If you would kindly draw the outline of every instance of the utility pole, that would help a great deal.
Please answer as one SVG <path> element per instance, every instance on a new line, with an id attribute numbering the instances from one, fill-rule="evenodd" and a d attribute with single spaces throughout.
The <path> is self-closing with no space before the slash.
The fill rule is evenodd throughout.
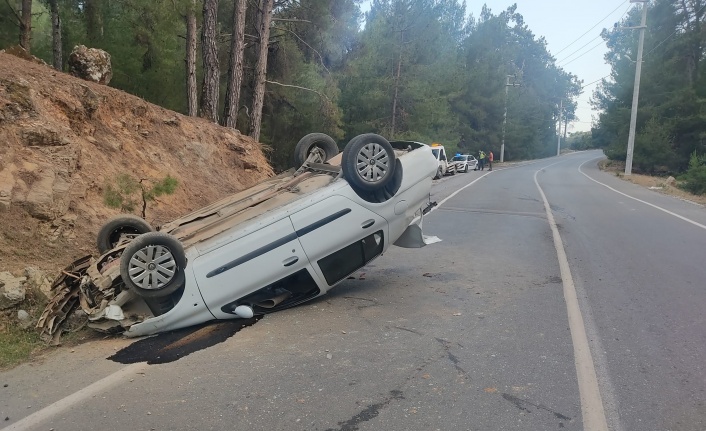
<path id="1" fill-rule="evenodd" d="M 502 134 L 502 138 L 500 156 L 500 162 L 504 162 L 505 135 L 506 126 L 507 118 L 507 109 L 508 89 L 510 86 L 514 87 L 520 85 L 515 83 L 510 84 L 510 78 L 514 77 L 514 75 L 507 75 L 506 79 L 505 96 L 504 115 L 503 119 Z"/>
<path id="2" fill-rule="evenodd" d="M 626 161 L 625 170 L 624 174 L 630 177 L 632 168 L 634 144 L 636 128 L 636 120 L 638 105 L 640 79 L 643 53 L 644 37 L 646 27 L 647 9 L 647 2 L 650 0 L 630 0 L 631 3 L 643 3 L 642 8 L 642 15 L 640 27 L 627 27 L 640 30 L 634 85 L 632 105 L 630 125 Z"/>
<path id="3" fill-rule="evenodd" d="M 563 103 L 563 99 L 561 99 L 560 104 L 559 110 L 558 129 L 558 133 L 557 152 L 557 156 L 561 155 L 560 154 L 561 144 L 561 127 L 562 117 Z"/>

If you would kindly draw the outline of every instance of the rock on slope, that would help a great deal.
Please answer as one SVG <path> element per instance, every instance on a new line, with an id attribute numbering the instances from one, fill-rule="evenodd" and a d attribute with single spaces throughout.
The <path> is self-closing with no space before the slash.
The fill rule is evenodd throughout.
<path id="1" fill-rule="evenodd" d="M 21 59 L 0 51 L 0 270 L 16 271 L 30 265 L 54 271 L 81 255 L 95 252 L 95 234 L 106 219 L 119 212 L 103 203 L 106 185 L 115 185 L 118 177 L 128 175 L 147 184 L 162 180 L 168 175 L 179 180 L 175 194 L 162 196 L 147 204 L 146 219 L 153 225 L 158 225 L 259 182 L 274 173 L 263 155 L 262 145 L 232 129 L 221 127 L 202 119 L 184 116 L 115 89 L 78 79 L 45 66 Z"/>

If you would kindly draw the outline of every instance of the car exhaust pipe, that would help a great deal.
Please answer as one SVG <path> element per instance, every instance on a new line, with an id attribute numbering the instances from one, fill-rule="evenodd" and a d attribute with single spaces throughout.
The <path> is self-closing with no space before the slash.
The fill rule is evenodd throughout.
<path id="1" fill-rule="evenodd" d="M 254 304 L 260 307 L 269 309 L 275 307 L 290 297 L 291 297 L 292 293 L 287 290 L 272 298 L 267 299 Z"/>

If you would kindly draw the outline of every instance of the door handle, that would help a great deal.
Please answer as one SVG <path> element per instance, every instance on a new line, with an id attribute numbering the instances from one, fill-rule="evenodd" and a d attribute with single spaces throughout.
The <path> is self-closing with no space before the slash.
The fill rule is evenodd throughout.
<path id="1" fill-rule="evenodd" d="M 297 256 L 293 256 L 289 258 L 288 258 L 283 261 L 283 265 L 286 267 L 290 266 L 298 262 L 299 258 Z"/>
<path id="2" fill-rule="evenodd" d="M 370 219 L 362 223 L 362 228 L 365 229 L 370 227 L 374 225 L 375 221 L 372 219 Z"/>

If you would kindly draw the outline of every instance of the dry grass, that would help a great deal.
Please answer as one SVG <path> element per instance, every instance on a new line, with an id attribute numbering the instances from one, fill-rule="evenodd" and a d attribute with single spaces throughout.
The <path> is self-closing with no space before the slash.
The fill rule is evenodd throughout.
<path id="1" fill-rule="evenodd" d="M 601 160 L 598 165 L 601 170 L 613 173 L 622 179 L 663 194 L 673 196 L 703 205 L 706 205 L 706 196 L 702 196 L 694 195 L 686 191 L 679 188 L 676 181 L 668 183 L 668 178 L 657 176 L 652 176 L 634 173 L 628 177 L 624 175 L 625 166 L 624 162 L 605 160 Z"/>

